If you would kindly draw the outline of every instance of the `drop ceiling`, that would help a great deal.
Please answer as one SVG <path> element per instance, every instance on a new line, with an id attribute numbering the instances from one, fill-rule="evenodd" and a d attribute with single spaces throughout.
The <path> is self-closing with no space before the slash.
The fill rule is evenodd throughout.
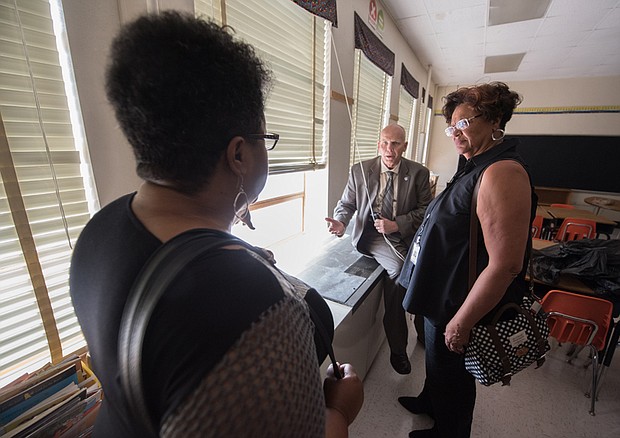
<path id="1" fill-rule="evenodd" d="M 510 81 L 522 81 L 565 78 L 620 76 L 620 0 L 382 0 L 383 5 L 424 67 L 432 66 L 432 81 L 439 85 L 466 85 L 495 80 Z M 529 12 L 543 14 L 541 18 L 523 19 Z M 489 8 L 492 7 L 491 22 L 518 21 L 494 25 L 489 24 Z"/>

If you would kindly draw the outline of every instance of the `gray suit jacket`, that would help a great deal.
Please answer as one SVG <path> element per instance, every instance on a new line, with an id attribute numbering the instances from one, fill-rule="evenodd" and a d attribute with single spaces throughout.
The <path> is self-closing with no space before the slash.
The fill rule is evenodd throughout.
<path id="1" fill-rule="evenodd" d="M 357 210 L 352 233 L 352 242 L 356 249 L 360 250 L 358 244 L 371 214 L 372 205 L 379 193 L 381 166 L 381 156 L 355 164 L 350 171 L 348 182 L 334 211 L 334 219 L 339 220 L 347 227 Z M 432 198 L 429 179 L 430 172 L 427 168 L 420 164 L 402 157 L 398 177 L 398 191 L 396 195 L 397 204 L 395 214 L 395 220 L 398 225 L 401 239 L 409 246 L 416 231 L 423 219 L 425 211 Z M 362 173 L 362 168 L 368 187 L 368 194 L 367 194 Z"/>

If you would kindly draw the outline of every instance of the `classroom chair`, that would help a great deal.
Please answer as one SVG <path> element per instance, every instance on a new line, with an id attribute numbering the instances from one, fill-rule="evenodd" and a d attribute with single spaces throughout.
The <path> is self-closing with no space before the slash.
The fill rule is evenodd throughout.
<path id="1" fill-rule="evenodd" d="M 562 222 L 554 239 L 561 242 L 572 240 L 593 239 L 596 235 L 596 222 L 588 219 L 567 217 Z"/>
<path id="2" fill-rule="evenodd" d="M 531 225 L 531 230 L 532 238 L 541 238 L 542 231 L 543 225 L 543 217 L 540 215 L 536 215 Z"/>
<path id="3" fill-rule="evenodd" d="M 550 328 L 550 336 L 555 338 L 559 343 L 572 343 L 579 346 L 587 346 L 591 349 L 592 361 L 592 381 L 590 389 L 585 395 L 591 398 L 590 414 L 595 416 L 595 404 L 598 392 L 599 371 L 603 365 L 599 364 L 598 352 L 605 350 L 608 331 L 612 323 L 613 304 L 609 301 L 592 296 L 579 294 L 558 290 L 551 290 L 541 300 L 542 310 L 548 314 L 547 323 Z"/>

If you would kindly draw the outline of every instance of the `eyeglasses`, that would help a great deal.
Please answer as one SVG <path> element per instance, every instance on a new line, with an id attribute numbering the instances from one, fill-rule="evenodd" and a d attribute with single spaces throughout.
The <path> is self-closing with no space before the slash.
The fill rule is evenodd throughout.
<path id="1" fill-rule="evenodd" d="M 275 133 L 267 133 L 263 134 L 248 134 L 244 136 L 252 139 L 263 139 L 265 142 L 265 147 L 267 151 L 273 150 L 275 147 L 279 139 L 279 134 Z"/>
<path id="2" fill-rule="evenodd" d="M 478 114 L 478 115 L 468 118 L 459 120 L 452 126 L 446 127 L 445 132 L 446 136 L 451 137 L 453 136 L 456 130 L 462 131 L 466 129 L 470 126 L 470 121 L 476 118 L 481 116 L 483 114 Z"/>

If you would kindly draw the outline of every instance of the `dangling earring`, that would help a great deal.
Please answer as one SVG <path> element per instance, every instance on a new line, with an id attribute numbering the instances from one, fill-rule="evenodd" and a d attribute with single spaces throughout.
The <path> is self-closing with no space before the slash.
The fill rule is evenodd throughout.
<path id="1" fill-rule="evenodd" d="M 243 187 L 243 177 L 240 177 L 241 179 L 239 190 L 234 200 L 233 205 L 234 213 L 236 217 L 239 221 L 243 221 L 247 216 L 249 212 L 249 202 L 248 197 Z"/>
<path id="2" fill-rule="evenodd" d="M 498 128 L 492 131 L 492 138 L 495 142 L 496 141 L 503 139 L 505 136 L 505 131 L 502 129 Z M 495 133 L 499 131 L 501 134 L 501 136 L 497 138 L 495 137 Z"/>

